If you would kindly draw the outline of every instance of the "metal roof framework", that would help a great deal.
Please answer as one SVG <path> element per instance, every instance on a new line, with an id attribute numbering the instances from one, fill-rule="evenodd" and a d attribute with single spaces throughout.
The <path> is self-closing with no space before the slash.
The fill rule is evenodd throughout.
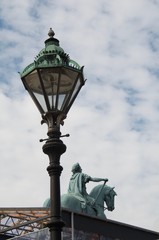
<path id="1" fill-rule="evenodd" d="M 79 233 L 92 233 L 92 229 L 96 235 L 104 236 L 110 239 L 133 240 L 142 240 L 140 239 L 149 240 L 155 240 L 159 239 L 159 233 L 157 232 L 126 224 L 107 219 L 106 220 L 100 219 L 96 217 L 93 217 L 80 213 L 71 212 L 66 209 L 62 209 L 62 218 L 65 223 L 65 227 L 70 231 L 74 232 L 75 229 Z M 46 227 L 46 225 L 50 219 L 49 208 L 0 208 L 0 239 L 6 239 L 16 237 L 20 237 L 27 233 L 37 232 L 41 229 Z"/>
<path id="2" fill-rule="evenodd" d="M 38 230 L 43 228 L 46 227 L 47 222 L 50 220 L 49 209 L 47 208 L 0 208 L 0 235 L 2 235 L 2 234 L 14 237 L 15 236 L 20 236 L 30 232 L 38 231 Z"/>

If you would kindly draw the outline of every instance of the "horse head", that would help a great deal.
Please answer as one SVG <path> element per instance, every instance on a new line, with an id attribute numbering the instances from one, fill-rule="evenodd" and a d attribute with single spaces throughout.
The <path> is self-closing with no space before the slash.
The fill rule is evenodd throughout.
<path id="1" fill-rule="evenodd" d="M 106 186 L 104 188 L 105 191 L 104 196 L 104 200 L 107 206 L 107 210 L 109 211 L 113 211 L 115 207 L 114 205 L 115 201 L 115 196 L 117 195 L 115 191 L 114 192 L 114 187 L 110 187 Z"/>

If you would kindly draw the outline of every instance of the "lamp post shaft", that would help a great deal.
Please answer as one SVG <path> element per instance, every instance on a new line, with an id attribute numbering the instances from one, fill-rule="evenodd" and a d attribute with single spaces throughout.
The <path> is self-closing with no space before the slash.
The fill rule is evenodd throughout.
<path id="1" fill-rule="evenodd" d="M 50 178 L 50 203 L 51 201 L 50 212 L 51 218 L 49 224 L 48 222 L 48 226 L 50 231 L 50 239 L 53 240 L 61 240 L 61 234 L 62 228 L 64 224 L 61 218 L 61 207 L 60 186 L 60 176 L 63 168 L 60 165 L 60 156 L 66 151 L 66 147 L 60 139 L 59 139 L 61 134 L 59 128 L 60 127 L 53 127 L 50 135 L 49 138 L 43 147 L 43 152 L 49 156 L 49 165 L 47 168 Z"/>

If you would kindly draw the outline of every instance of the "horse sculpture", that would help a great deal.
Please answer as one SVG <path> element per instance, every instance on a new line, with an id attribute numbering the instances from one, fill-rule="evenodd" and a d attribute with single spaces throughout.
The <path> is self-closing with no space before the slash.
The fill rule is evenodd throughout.
<path id="1" fill-rule="evenodd" d="M 72 211 L 83 213 L 93 216 L 95 216 L 99 217 L 103 219 L 106 219 L 106 217 L 104 213 L 105 208 L 106 209 L 109 211 L 113 211 L 115 207 L 114 206 L 114 197 L 117 195 L 113 188 L 106 185 L 96 185 L 92 190 L 89 195 L 93 199 L 95 199 L 95 202 L 90 205 L 90 204 L 83 205 L 81 201 L 73 194 L 70 194 L 70 193 L 62 195 L 61 200 L 61 206 Z M 106 208 L 104 207 L 104 203 L 106 203 Z"/>
<path id="2" fill-rule="evenodd" d="M 79 163 L 75 163 L 72 167 L 72 173 L 73 173 L 70 179 L 68 190 L 67 194 L 62 195 L 61 200 L 61 205 L 62 207 L 74 212 L 78 212 L 87 214 L 93 216 L 97 216 L 104 219 L 106 218 L 104 211 L 106 209 L 110 211 L 114 211 L 114 199 L 115 195 L 117 195 L 114 190 L 115 189 L 105 185 L 108 180 L 107 178 L 95 178 L 83 173 L 82 174 L 82 169 Z M 86 190 L 86 185 L 89 181 L 98 182 L 104 181 L 104 185 L 98 185 L 92 189 L 92 190 L 89 195 Z M 47 199 L 44 203 L 43 207 L 50 207 L 50 199 Z M 104 203 L 106 203 L 106 208 L 104 207 Z"/>

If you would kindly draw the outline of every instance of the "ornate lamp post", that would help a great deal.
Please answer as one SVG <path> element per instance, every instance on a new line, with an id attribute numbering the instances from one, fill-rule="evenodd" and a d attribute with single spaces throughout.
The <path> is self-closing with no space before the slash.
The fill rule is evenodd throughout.
<path id="1" fill-rule="evenodd" d="M 42 123 L 47 123 L 48 127 L 48 138 L 43 146 L 43 152 L 49 156 L 49 165 L 47 168 L 50 178 L 50 194 L 51 204 L 50 211 L 51 219 L 48 225 L 50 230 L 51 240 L 60 240 L 62 228 L 64 224 L 61 218 L 60 188 L 60 176 L 63 168 L 60 164 L 60 156 L 66 151 L 66 147 L 60 139 L 61 135 L 60 129 L 60 125 L 63 125 L 63 122 L 66 117 L 68 112 L 71 107 L 81 88 L 85 82 L 83 74 L 83 67 L 81 67 L 74 61 L 69 59 L 69 55 L 65 53 L 63 49 L 59 45 L 59 41 L 54 36 L 54 31 L 50 28 L 49 37 L 45 42 L 45 48 L 41 50 L 36 57 L 34 62 L 27 66 L 20 74 L 24 86 L 29 93 L 41 114 L 42 118 Z"/>

